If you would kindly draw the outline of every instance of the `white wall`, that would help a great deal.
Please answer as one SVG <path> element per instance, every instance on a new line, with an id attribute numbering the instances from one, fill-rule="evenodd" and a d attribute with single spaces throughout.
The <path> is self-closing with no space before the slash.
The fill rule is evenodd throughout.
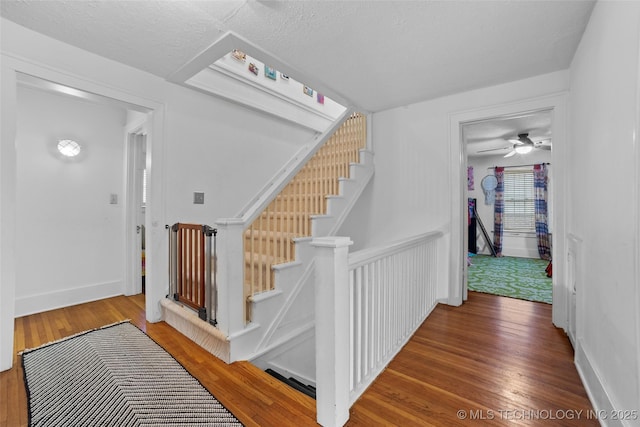
<path id="1" fill-rule="evenodd" d="M 486 205 L 484 193 L 481 186 L 481 182 L 485 175 L 494 175 L 493 166 L 499 166 L 528 165 L 538 163 L 549 163 L 551 159 L 551 151 L 536 150 L 525 155 L 518 154 L 505 159 L 503 155 L 493 156 L 468 157 L 468 165 L 474 167 L 474 190 L 468 190 L 468 198 L 477 198 L 477 212 L 493 242 L 494 220 L 494 204 Z M 529 233 L 519 233 L 503 231 L 503 255 L 508 256 L 531 258 L 539 258 L 535 232 Z M 548 165 L 548 175 L 549 179 L 548 198 L 549 229 L 552 234 L 552 226 L 553 208 L 552 204 L 553 190 L 553 165 Z M 480 254 L 491 254 L 490 250 L 486 244 L 479 225 L 477 225 L 477 246 L 481 249 Z"/>
<path id="2" fill-rule="evenodd" d="M 244 109 L 234 104 L 174 85 L 167 85 L 166 92 L 170 101 L 166 132 L 168 142 L 166 150 L 168 160 L 164 169 L 167 195 L 166 204 L 168 223 L 181 222 L 203 223 L 213 226 L 216 219 L 221 218 L 235 217 L 244 206 L 273 176 L 280 167 L 304 144 L 310 142 L 315 133 L 303 128 L 253 110 Z M 205 192 L 205 202 L 202 206 L 193 204 L 193 191 Z"/>
<path id="3" fill-rule="evenodd" d="M 123 129 L 126 118 L 126 110 L 19 86 L 16 145 L 17 151 L 17 195 L 16 290 L 16 316 L 122 293 L 123 268 L 120 255 L 123 243 L 122 189 L 123 169 Z M 72 161 L 63 158 L 56 152 L 57 138 L 71 138 L 83 145 L 80 155 Z M 118 195 L 118 204 L 110 204 L 110 194 Z"/>
<path id="4" fill-rule="evenodd" d="M 572 157 L 569 164 L 569 193 L 571 209 L 568 222 L 569 232 L 582 239 L 582 283 L 577 284 L 577 295 L 576 354 L 577 364 L 598 409 L 638 410 L 640 401 L 639 282 L 638 230 L 640 219 L 638 215 L 638 122 L 640 114 L 638 106 L 639 84 L 640 2 L 597 2 L 588 26 L 571 65 L 570 124 Z M 640 420 L 627 420 L 626 425 L 640 425 Z"/>
<path id="5" fill-rule="evenodd" d="M 0 369 L 10 368 L 12 361 L 14 302 L 16 264 L 11 256 L 15 251 L 15 200 L 23 195 L 17 193 L 16 175 L 13 171 L 16 103 L 12 95 L 16 84 L 15 71 L 21 72 L 141 106 L 154 111 L 151 115 L 148 164 L 149 170 L 147 217 L 147 318 L 156 322 L 160 317 L 159 301 L 168 289 L 167 270 L 167 234 L 163 225 L 175 220 L 213 223 L 217 217 L 234 216 L 301 147 L 314 139 L 316 133 L 282 121 L 267 119 L 259 113 L 167 82 L 160 78 L 57 41 L 3 19 L 1 23 L 2 75 L 2 139 L 0 147 L 0 159 L 2 163 L 2 191 L 0 203 L 2 246 L 0 301 L 2 312 L 0 318 Z M 193 206 L 193 191 L 205 191 L 205 205 Z"/>
<path id="6" fill-rule="evenodd" d="M 453 224 L 451 206 L 454 197 L 459 197 L 451 183 L 450 116 L 455 113 L 493 105 L 504 104 L 564 91 L 568 88 L 567 72 L 557 72 L 532 78 L 428 101 L 373 114 L 372 134 L 373 148 L 375 155 L 375 175 L 338 234 L 351 237 L 354 242 L 353 251 L 436 229 L 443 229 L 449 243 L 440 248 L 439 298 L 446 299 L 448 295 L 449 269 L 449 246 L 456 243 L 451 241 L 452 227 L 461 227 L 457 223 Z"/>

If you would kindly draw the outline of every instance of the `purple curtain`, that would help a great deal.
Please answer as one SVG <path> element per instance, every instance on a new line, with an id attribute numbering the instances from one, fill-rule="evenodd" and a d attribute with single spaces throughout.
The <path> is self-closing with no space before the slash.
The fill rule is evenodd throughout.
<path id="1" fill-rule="evenodd" d="M 551 260 L 551 248 L 548 227 L 548 221 L 547 200 L 548 188 L 547 183 L 548 179 L 547 174 L 547 169 L 545 164 L 534 165 L 534 186 L 535 208 L 535 224 L 537 240 L 538 250 L 540 258 L 546 260 Z"/>
<path id="2" fill-rule="evenodd" d="M 503 226 L 504 200 L 503 201 L 504 189 L 504 167 L 496 167 L 494 172 L 497 180 L 497 186 L 495 190 L 494 215 L 494 248 L 497 256 L 501 258 L 502 254 Z"/>

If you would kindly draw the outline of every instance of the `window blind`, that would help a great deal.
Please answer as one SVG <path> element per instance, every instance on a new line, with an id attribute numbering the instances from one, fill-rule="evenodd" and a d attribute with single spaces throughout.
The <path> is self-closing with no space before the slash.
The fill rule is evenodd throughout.
<path id="1" fill-rule="evenodd" d="M 515 171 L 505 171 L 504 176 L 504 209 L 503 220 L 504 230 L 521 231 L 535 231 L 535 210 L 534 187 L 534 179 L 532 171 Z"/>

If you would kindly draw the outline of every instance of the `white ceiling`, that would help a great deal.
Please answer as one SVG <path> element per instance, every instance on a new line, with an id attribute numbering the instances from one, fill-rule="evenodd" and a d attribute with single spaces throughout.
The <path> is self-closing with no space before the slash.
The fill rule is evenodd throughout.
<path id="1" fill-rule="evenodd" d="M 194 1 L 54 0 L 44 1 L 22 0 L 1 0 L 0 14 L 5 18 L 38 32 L 94 53 L 167 78 L 208 48 L 227 31 L 232 31 L 300 72 L 322 83 L 326 95 L 352 102 L 357 108 L 373 112 L 476 88 L 484 87 L 568 68 L 588 20 L 594 3 L 590 0 L 524 1 L 429 0 L 419 1 Z"/>

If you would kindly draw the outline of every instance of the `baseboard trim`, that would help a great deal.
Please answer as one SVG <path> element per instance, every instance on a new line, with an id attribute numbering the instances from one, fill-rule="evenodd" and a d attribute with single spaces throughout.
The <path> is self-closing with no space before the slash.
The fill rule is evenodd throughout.
<path id="1" fill-rule="evenodd" d="M 614 409 L 611 399 L 603 386 L 603 383 L 590 361 L 588 356 L 584 349 L 580 340 L 577 340 L 577 344 L 575 348 L 575 364 L 579 375 L 596 414 L 611 414 Z M 602 416 L 597 416 L 600 424 L 605 427 L 624 427 L 624 424 L 619 420 L 613 420 L 608 417 Z"/>
<path id="2" fill-rule="evenodd" d="M 98 300 L 116 296 L 123 295 L 123 281 L 113 281 L 72 288 L 20 297 L 15 298 L 15 317 L 19 317 L 69 306 Z"/>

